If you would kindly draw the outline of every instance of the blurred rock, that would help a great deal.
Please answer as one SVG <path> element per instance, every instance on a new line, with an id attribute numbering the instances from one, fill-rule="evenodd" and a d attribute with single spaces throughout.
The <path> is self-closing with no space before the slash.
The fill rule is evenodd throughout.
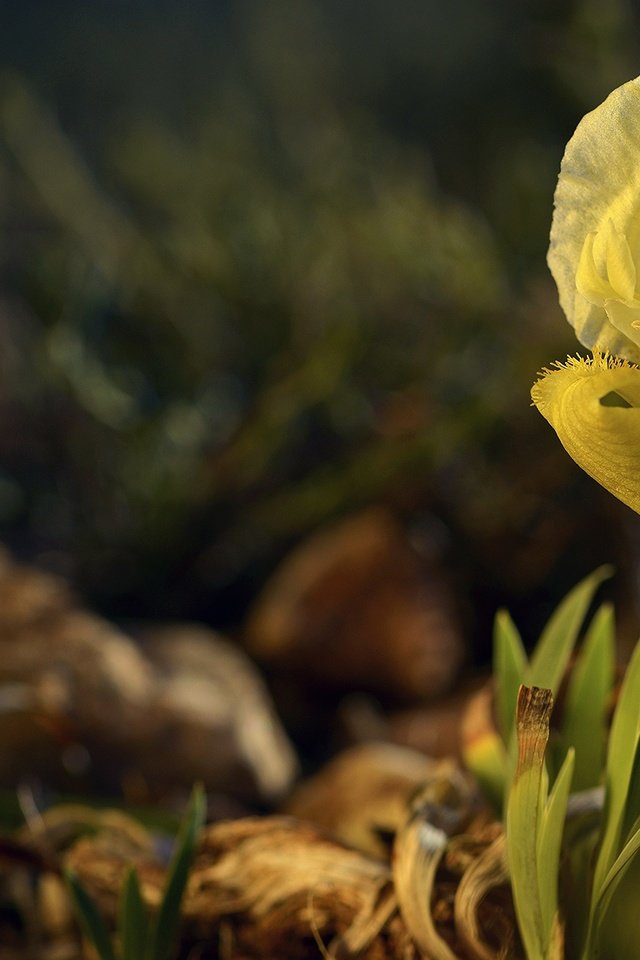
<path id="1" fill-rule="evenodd" d="M 391 713 L 387 718 L 386 738 L 392 742 L 421 752 L 435 758 L 454 757 L 460 759 L 462 755 L 463 722 L 467 714 L 468 705 L 475 697 L 482 680 L 476 679 L 466 682 L 451 695 L 441 698 L 434 702 Z"/>
<path id="2" fill-rule="evenodd" d="M 285 559 L 266 585 L 246 624 L 246 638 L 250 650 L 258 659 L 309 684 L 342 690 L 370 691 L 385 700 L 408 701 L 439 695 L 451 688 L 463 658 L 464 646 L 450 586 L 436 564 L 419 556 L 395 519 L 383 509 L 371 509 L 311 537 Z"/>
<path id="3" fill-rule="evenodd" d="M 266 689 L 254 666 L 241 651 L 206 628 L 194 624 L 148 628 L 143 634 L 145 650 L 155 668 L 157 681 L 155 707 L 161 722 L 157 747 L 149 761 L 148 771 L 151 779 L 161 780 L 168 750 L 181 758 L 181 783 L 202 779 L 200 771 L 204 765 L 217 764 L 233 784 L 235 792 L 270 800 L 281 797 L 289 788 L 297 772 L 297 762 L 290 744 L 278 719 Z"/>
<path id="4" fill-rule="evenodd" d="M 144 802 L 190 788 L 194 780 L 202 781 L 206 789 L 250 802 L 272 802 L 289 788 L 297 768 L 294 754 L 258 674 L 246 656 L 206 628 L 179 626 L 147 631 L 146 649 L 115 626 L 75 606 L 68 590 L 56 578 L 13 563 L 5 552 L 0 557 L 0 782 L 11 789 L 24 780 L 40 782 L 68 790 L 124 794 L 130 800 Z"/>
<path id="5" fill-rule="evenodd" d="M 360 745 L 343 751 L 316 774 L 298 785 L 284 807 L 284 812 L 323 827 L 344 842 L 374 856 L 387 856 L 389 849 L 389 840 L 406 820 L 410 797 L 428 778 L 433 776 L 438 763 L 415 751 L 391 744 L 376 742 Z"/>

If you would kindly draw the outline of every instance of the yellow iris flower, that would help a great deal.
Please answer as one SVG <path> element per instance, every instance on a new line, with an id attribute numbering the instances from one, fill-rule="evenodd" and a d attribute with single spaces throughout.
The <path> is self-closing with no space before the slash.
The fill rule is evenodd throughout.
<path id="1" fill-rule="evenodd" d="M 606 101 L 582 120 L 565 151 L 556 192 L 548 262 L 558 288 L 561 305 L 580 342 L 593 350 L 593 357 L 578 357 L 544 370 L 532 390 L 533 403 L 553 426 L 566 450 L 587 473 L 636 511 L 640 512 L 640 366 L 640 292 L 640 77 L 615 90 Z"/>

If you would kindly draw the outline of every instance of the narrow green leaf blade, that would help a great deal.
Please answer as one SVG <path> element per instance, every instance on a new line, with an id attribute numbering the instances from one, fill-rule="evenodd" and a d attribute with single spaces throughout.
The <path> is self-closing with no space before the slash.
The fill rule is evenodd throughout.
<path id="1" fill-rule="evenodd" d="M 94 947 L 101 960 L 116 960 L 109 930 L 91 898 L 81 883 L 76 873 L 71 870 L 65 870 L 64 874 L 79 923 L 85 935 Z"/>
<path id="2" fill-rule="evenodd" d="M 632 763 L 622 821 L 620 836 L 620 842 L 625 844 L 631 832 L 635 829 L 640 815 L 640 730 L 636 742 L 635 751 Z"/>
<path id="3" fill-rule="evenodd" d="M 637 956 L 638 941 L 637 937 L 640 933 L 639 914 L 637 907 L 637 892 L 640 879 L 640 827 L 631 836 L 610 868 L 603 882 L 598 900 L 593 913 L 593 921 L 588 944 L 584 954 L 585 957 L 604 956 L 604 950 L 599 948 L 607 945 L 607 956 L 615 957 L 619 960 Z"/>
<path id="4" fill-rule="evenodd" d="M 526 680 L 527 685 L 550 688 L 555 697 L 566 669 L 581 626 L 598 586 L 612 574 L 610 566 L 602 566 L 572 589 L 560 604 L 551 617 L 543 632 L 531 658 Z"/>
<path id="5" fill-rule="evenodd" d="M 568 801 L 574 766 L 575 753 L 571 748 L 563 763 L 552 789 L 543 813 L 537 842 L 538 888 L 546 940 L 546 951 L 550 949 L 552 932 L 558 921 L 558 883 L 560 854 Z"/>
<path id="6" fill-rule="evenodd" d="M 150 960 L 169 960 L 180 923 L 180 907 L 199 833 L 204 822 L 206 811 L 206 800 L 203 788 L 198 784 L 193 791 L 188 810 L 177 839 L 176 850 L 170 868 L 160 909 L 154 923 L 147 954 Z"/>
<path id="7" fill-rule="evenodd" d="M 596 863 L 593 884 L 593 910 L 596 906 L 606 876 L 619 853 L 624 839 L 621 835 L 629 787 L 637 749 L 640 715 L 640 644 L 638 642 L 626 671 L 612 723 L 607 754 L 605 778 L 605 802 L 602 839 Z"/>
<path id="8" fill-rule="evenodd" d="M 604 765 L 606 734 L 606 712 L 613 684 L 615 659 L 615 628 L 613 610 L 610 604 L 604 604 L 595 614 L 576 663 L 571 673 L 566 696 L 563 724 L 559 739 L 559 752 L 563 757 L 572 746 L 576 751 L 573 791 L 582 791 L 600 784 Z"/>
<path id="9" fill-rule="evenodd" d="M 130 868 L 126 875 L 121 894 L 119 916 L 119 928 L 121 939 L 121 948 L 122 960 L 140 960 L 144 957 L 149 921 L 147 911 L 143 901 L 135 868 Z"/>
<path id="10" fill-rule="evenodd" d="M 497 613 L 494 623 L 493 645 L 494 655 L 493 671 L 496 684 L 496 711 L 498 724 L 504 743 L 508 745 L 514 726 L 519 685 L 524 682 L 528 663 L 524 647 L 519 633 L 509 614 L 505 609 Z"/>
<path id="11" fill-rule="evenodd" d="M 541 806 L 546 800 L 543 789 L 544 756 L 549 734 L 549 720 L 553 702 L 551 691 L 534 687 L 530 688 L 522 686 L 517 697 L 516 728 L 518 743 L 518 762 L 507 805 L 506 832 L 508 863 L 518 925 L 528 960 L 546 960 L 547 939 L 539 891 L 537 855 L 538 836 L 542 813 Z"/>

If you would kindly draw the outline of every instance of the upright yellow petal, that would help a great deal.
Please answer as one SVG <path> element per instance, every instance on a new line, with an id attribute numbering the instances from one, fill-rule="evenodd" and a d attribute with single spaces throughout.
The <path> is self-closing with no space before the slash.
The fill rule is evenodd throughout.
<path id="1" fill-rule="evenodd" d="M 640 368 L 621 360 L 595 353 L 593 358 L 569 358 L 565 364 L 557 364 L 554 369 L 546 370 L 532 388 L 532 401 L 553 427 L 566 450 L 585 471 L 628 506 L 640 513 Z"/>
<path id="2" fill-rule="evenodd" d="M 607 278 L 617 298 L 623 300 L 633 300 L 635 296 L 636 282 L 636 269 L 629 243 L 624 233 L 615 227 L 610 218 L 605 227 L 607 241 L 606 248 L 606 262 Z"/>
<path id="3" fill-rule="evenodd" d="M 604 307 L 605 301 L 612 297 L 613 291 L 609 282 L 599 272 L 594 248 L 596 239 L 599 235 L 595 231 L 586 235 L 578 263 L 575 280 L 575 286 L 579 293 L 593 304 Z"/>
<path id="4" fill-rule="evenodd" d="M 637 296 L 635 271 L 640 263 L 640 232 L 637 225 L 640 214 L 640 82 L 639 78 L 625 84 L 613 92 L 605 102 L 584 117 L 566 148 L 557 185 L 548 262 L 558 288 L 562 307 L 578 338 L 583 344 L 640 362 L 640 330 L 629 326 L 621 331 L 607 314 L 606 300 L 634 301 Z"/>

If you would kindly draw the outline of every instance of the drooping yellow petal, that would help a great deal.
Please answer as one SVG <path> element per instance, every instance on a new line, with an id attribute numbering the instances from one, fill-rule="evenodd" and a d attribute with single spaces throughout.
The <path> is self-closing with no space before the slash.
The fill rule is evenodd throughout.
<path id="1" fill-rule="evenodd" d="M 566 450 L 585 471 L 628 506 L 640 513 L 640 368 L 609 356 L 595 353 L 593 358 L 568 358 L 567 362 L 546 370 L 532 388 L 532 401 L 553 427 Z"/>
<path id="2" fill-rule="evenodd" d="M 614 91 L 605 102 L 584 117 L 566 148 L 557 187 L 548 261 L 559 291 L 561 305 L 582 344 L 640 362 L 640 330 L 629 326 L 621 330 L 608 314 L 609 301 L 625 301 L 632 309 L 640 300 L 636 274 L 640 265 L 640 78 L 631 81 Z"/>

